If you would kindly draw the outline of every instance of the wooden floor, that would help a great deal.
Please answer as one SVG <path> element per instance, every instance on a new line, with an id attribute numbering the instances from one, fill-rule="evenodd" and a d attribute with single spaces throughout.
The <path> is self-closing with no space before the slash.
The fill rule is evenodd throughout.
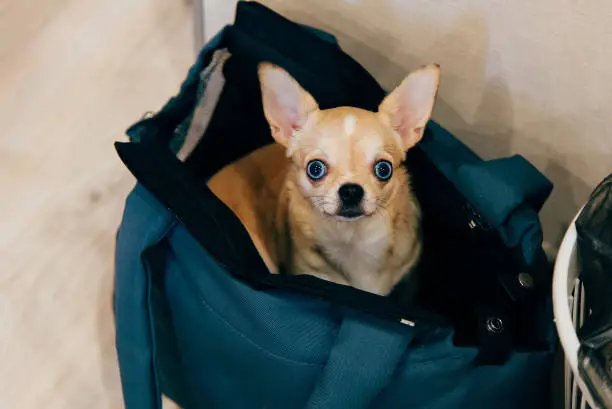
<path id="1" fill-rule="evenodd" d="M 111 308 L 114 238 L 125 197 L 134 182 L 115 154 L 112 141 L 124 138 L 124 130 L 145 111 L 157 109 L 170 96 L 174 94 L 193 59 L 193 45 L 191 4 L 185 0 L 0 0 L 0 243 L 0 409 L 89 409 L 122 407 L 118 370 L 116 364 Z"/>

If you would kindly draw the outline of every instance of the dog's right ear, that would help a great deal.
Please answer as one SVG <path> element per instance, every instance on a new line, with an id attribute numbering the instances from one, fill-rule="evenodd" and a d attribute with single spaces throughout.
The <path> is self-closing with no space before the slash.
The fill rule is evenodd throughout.
<path id="1" fill-rule="evenodd" d="M 401 137 L 405 152 L 422 139 L 426 125 L 430 118 L 436 100 L 440 78 L 440 67 L 436 64 L 430 64 L 412 72 L 403 80 L 401 84 L 384 99 L 379 108 L 379 112 Z"/>
<path id="2" fill-rule="evenodd" d="M 318 105 L 312 96 L 306 91 L 283 69 L 270 63 L 260 63 L 258 70 L 263 102 L 264 113 L 270 125 L 272 135 L 276 142 L 288 148 L 295 132 L 302 128 L 311 113 L 318 110 Z"/>

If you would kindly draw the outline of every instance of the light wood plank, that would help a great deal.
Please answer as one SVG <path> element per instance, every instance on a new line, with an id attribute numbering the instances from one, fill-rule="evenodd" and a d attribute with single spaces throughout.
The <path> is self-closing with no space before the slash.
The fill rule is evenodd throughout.
<path id="1" fill-rule="evenodd" d="M 0 0 L 0 120 L 3 130 L 0 140 L 0 323 L 0 409 L 55 409 L 118 408 L 123 406 L 116 360 L 111 309 L 114 239 L 126 195 L 134 181 L 114 153 L 113 140 L 124 139 L 124 130 L 145 111 L 158 108 L 176 92 L 193 59 L 193 32 L 190 2 L 173 0 L 111 0 L 102 2 L 91 0 Z"/>

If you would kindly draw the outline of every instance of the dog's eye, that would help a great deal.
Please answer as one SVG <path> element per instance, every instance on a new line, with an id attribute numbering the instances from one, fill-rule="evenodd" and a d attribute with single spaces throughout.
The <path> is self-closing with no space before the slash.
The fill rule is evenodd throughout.
<path id="1" fill-rule="evenodd" d="M 382 181 L 386 181 L 390 179 L 392 175 L 393 171 L 392 165 L 389 161 L 383 160 L 379 160 L 381 161 L 376 162 L 374 166 L 374 173 L 377 178 Z"/>
<path id="2" fill-rule="evenodd" d="M 327 172 L 327 167 L 323 161 L 319 160 L 313 160 L 308 163 L 306 168 L 306 172 L 309 178 L 315 181 L 323 178 Z"/>

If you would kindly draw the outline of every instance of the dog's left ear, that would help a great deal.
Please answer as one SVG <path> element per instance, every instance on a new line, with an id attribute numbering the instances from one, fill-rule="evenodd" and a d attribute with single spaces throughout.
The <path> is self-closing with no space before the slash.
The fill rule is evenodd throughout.
<path id="1" fill-rule="evenodd" d="M 303 127 L 311 113 L 318 110 L 318 105 L 312 96 L 299 85 L 291 75 L 279 67 L 269 63 L 261 63 L 258 70 L 263 102 L 264 113 L 270 125 L 272 135 L 276 142 L 288 148 L 294 133 Z"/>
<path id="2" fill-rule="evenodd" d="M 414 71 L 409 74 L 396 89 L 385 98 L 379 107 L 379 113 L 400 135 L 406 151 L 419 142 L 423 135 L 425 127 L 431 115 L 436 100 L 440 76 L 440 67 L 436 64 L 430 64 Z"/>

